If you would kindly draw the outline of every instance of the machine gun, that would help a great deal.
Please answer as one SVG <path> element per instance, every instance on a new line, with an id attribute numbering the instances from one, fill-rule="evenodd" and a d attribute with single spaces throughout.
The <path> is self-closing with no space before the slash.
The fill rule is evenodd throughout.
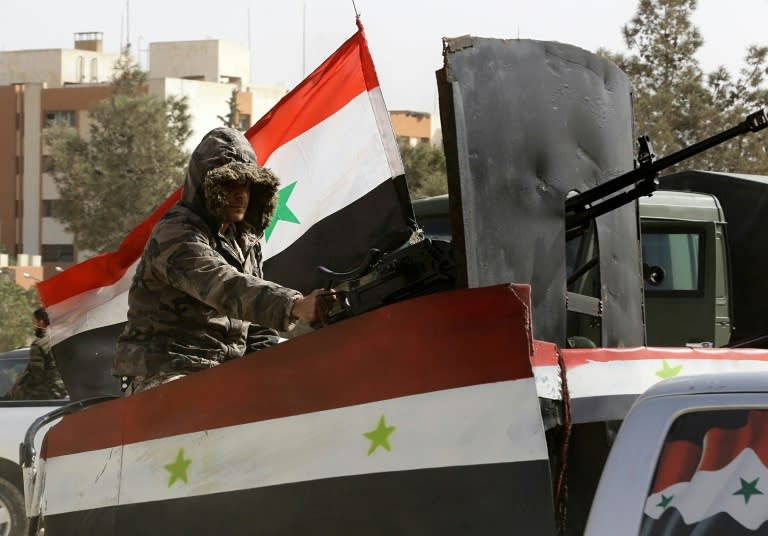
<path id="1" fill-rule="evenodd" d="M 322 316 L 319 325 L 331 324 L 385 305 L 409 298 L 455 288 L 455 266 L 452 255 L 450 243 L 426 238 L 414 244 L 405 246 L 391 253 L 386 255 L 375 249 L 370 250 L 365 258 L 357 268 L 346 273 L 335 272 L 321 265 L 318 270 L 326 280 L 325 289 L 335 289 L 336 300 Z"/>
<path id="2" fill-rule="evenodd" d="M 370 250 L 366 257 L 358 267 L 348 272 L 336 272 L 324 267 L 317 268 L 327 281 L 325 289 L 335 289 L 337 299 L 322 316 L 320 325 L 330 324 L 404 299 L 455 288 L 456 270 L 449 242 L 425 239 L 412 245 L 406 245 L 392 253 L 386 255 L 377 250 Z M 567 240 L 579 236 L 594 218 L 620 207 L 644 195 L 651 195 L 658 187 L 658 172 L 746 132 L 756 132 L 768 126 L 768 118 L 762 109 L 747 116 L 744 122 L 656 161 L 648 136 L 639 137 L 639 152 L 635 169 L 567 199 L 565 219 Z M 568 287 L 599 261 L 596 257 L 574 271 L 568 279 Z"/>
<path id="3" fill-rule="evenodd" d="M 750 114 L 739 124 L 660 159 L 656 160 L 648 136 L 643 136 L 638 139 L 639 147 L 636 167 L 632 170 L 566 200 L 566 235 L 567 239 L 579 234 L 591 220 L 644 196 L 651 195 L 658 187 L 658 180 L 657 176 L 659 172 L 733 138 L 748 132 L 756 132 L 768 126 L 768 118 L 762 108 Z"/>

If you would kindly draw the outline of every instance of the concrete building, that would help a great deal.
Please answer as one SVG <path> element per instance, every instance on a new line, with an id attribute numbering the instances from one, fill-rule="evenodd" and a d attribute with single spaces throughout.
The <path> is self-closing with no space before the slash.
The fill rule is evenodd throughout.
<path id="1" fill-rule="evenodd" d="M 395 110 L 389 112 L 392 125 L 396 137 L 407 140 L 410 145 L 415 145 L 418 143 L 430 143 L 434 145 L 442 145 L 442 139 L 439 116 L 424 112 L 420 112 L 408 110 Z"/>
<path id="2" fill-rule="evenodd" d="M 17 257 L 15 264 L 9 265 L 9 254 L 0 254 L 0 278 L 6 278 L 27 290 L 43 279 L 43 269 L 41 263 L 41 259 L 39 255 L 30 256 L 22 254 Z"/>
<path id="3" fill-rule="evenodd" d="M 51 214 L 59 195 L 51 172 L 50 159 L 43 138 L 46 127 L 59 120 L 75 127 L 81 136 L 87 137 L 90 122 L 87 110 L 92 104 L 110 96 L 112 79 L 119 54 L 103 52 L 101 32 L 75 33 L 74 49 L 21 50 L 0 52 L 0 245 L 11 254 L 40 255 L 45 276 L 51 275 L 57 266 L 65 267 L 86 257 L 90 253 L 77 251 L 73 244 L 73 238 Z M 148 92 L 158 97 L 183 96 L 188 99 L 192 131 L 187 147 L 190 152 L 207 131 L 222 124 L 221 118 L 229 113 L 229 102 L 234 92 L 239 112 L 238 123 L 244 130 L 272 107 L 286 92 L 285 88 L 252 86 L 250 82 L 250 61 L 248 50 L 240 44 L 214 40 L 150 43 Z"/>

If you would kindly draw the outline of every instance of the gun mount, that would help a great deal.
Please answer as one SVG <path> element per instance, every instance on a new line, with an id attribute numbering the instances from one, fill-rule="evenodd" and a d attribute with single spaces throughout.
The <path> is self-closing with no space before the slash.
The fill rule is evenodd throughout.
<path id="1" fill-rule="evenodd" d="M 569 238 L 581 231 L 588 222 L 595 218 L 633 201 L 642 196 L 651 195 L 658 187 L 657 174 L 661 171 L 742 134 L 760 131 L 768 126 L 768 118 L 764 110 L 761 109 L 750 114 L 739 124 L 657 160 L 656 159 L 648 136 L 643 136 L 638 139 L 638 155 L 634 169 L 566 200 L 566 237 Z"/>
<path id="2" fill-rule="evenodd" d="M 361 314 L 376 308 L 409 298 L 455 288 L 455 265 L 452 257 L 450 244 L 447 242 L 425 238 L 419 242 L 404 247 L 388 255 L 384 255 L 377 250 L 371 250 L 359 266 L 353 270 L 343 273 L 320 266 L 317 270 L 327 279 L 326 290 L 334 289 L 337 299 L 319 322 L 322 325 L 334 323 L 349 317 Z"/>

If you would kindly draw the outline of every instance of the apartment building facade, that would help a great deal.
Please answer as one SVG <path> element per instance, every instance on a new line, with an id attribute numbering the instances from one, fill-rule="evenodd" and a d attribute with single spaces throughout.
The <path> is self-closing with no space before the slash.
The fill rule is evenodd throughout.
<path id="1" fill-rule="evenodd" d="M 102 51 L 102 34 L 91 32 L 75 34 L 74 48 L 0 52 L 0 245 L 11 255 L 40 255 L 45 277 L 92 254 L 76 250 L 73 238 L 59 221 L 52 217 L 54 205 L 59 197 L 47 148 L 44 142 L 45 129 L 56 121 L 63 121 L 76 129 L 82 137 L 87 137 L 90 124 L 88 107 L 111 95 L 110 84 L 119 55 Z M 150 43 L 148 92 L 158 97 L 183 96 L 188 100 L 193 132 L 187 147 L 190 152 L 206 132 L 222 123 L 221 118 L 229 113 L 229 101 L 235 91 L 240 127 L 244 129 L 271 108 L 286 92 L 284 88 L 250 85 L 250 59 L 247 48 L 239 44 L 215 40 Z"/>
<path id="2" fill-rule="evenodd" d="M 393 130 L 397 138 L 404 140 L 412 146 L 421 143 L 429 143 L 437 146 L 442 144 L 442 138 L 440 122 L 438 114 L 409 110 L 394 110 L 389 112 Z"/>

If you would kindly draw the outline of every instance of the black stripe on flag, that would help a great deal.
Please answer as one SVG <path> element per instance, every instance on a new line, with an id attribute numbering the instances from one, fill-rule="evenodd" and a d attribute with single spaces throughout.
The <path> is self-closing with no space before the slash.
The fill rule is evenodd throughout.
<path id="1" fill-rule="evenodd" d="M 395 250 L 407 241 L 412 231 L 414 217 L 408 194 L 405 177 L 401 175 L 393 179 L 389 179 L 342 209 L 328 216 L 311 227 L 286 249 L 264 262 L 265 278 L 290 288 L 296 289 L 306 294 L 314 289 L 323 287 L 327 282 L 317 271 L 317 266 L 323 266 L 337 272 L 345 272 L 358 267 L 371 247 L 387 252 Z M 382 229 L 388 229 L 387 233 L 382 235 Z"/>
<path id="2" fill-rule="evenodd" d="M 467 466 L 372 474 L 319 480 L 163 501 L 141 503 L 61 514 L 46 518 L 46 536 L 93 534 L 133 535 L 142 534 L 186 535 L 191 534 L 292 534 L 333 535 L 350 534 L 381 535 L 554 534 L 554 525 L 547 461 L 538 461 Z"/>
<path id="3" fill-rule="evenodd" d="M 116 395 L 121 394 L 119 380 L 111 374 L 112 362 L 117 338 L 122 332 L 126 322 L 122 322 L 115 324 L 96 328 L 76 334 L 56 344 L 52 349 L 71 401 L 75 401 L 93 397 Z"/>
<path id="4" fill-rule="evenodd" d="M 669 535 L 680 536 L 707 535 L 740 536 L 768 535 L 768 522 L 764 523 L 754 531 L 745 527 L 728 514 L 724 512 L 719 513 L 698 522 L 687 524 L 677 509 L 673 508 L 668 508 L 659 519 L 654 519 L 644 514 L 639 536 Z"/>

